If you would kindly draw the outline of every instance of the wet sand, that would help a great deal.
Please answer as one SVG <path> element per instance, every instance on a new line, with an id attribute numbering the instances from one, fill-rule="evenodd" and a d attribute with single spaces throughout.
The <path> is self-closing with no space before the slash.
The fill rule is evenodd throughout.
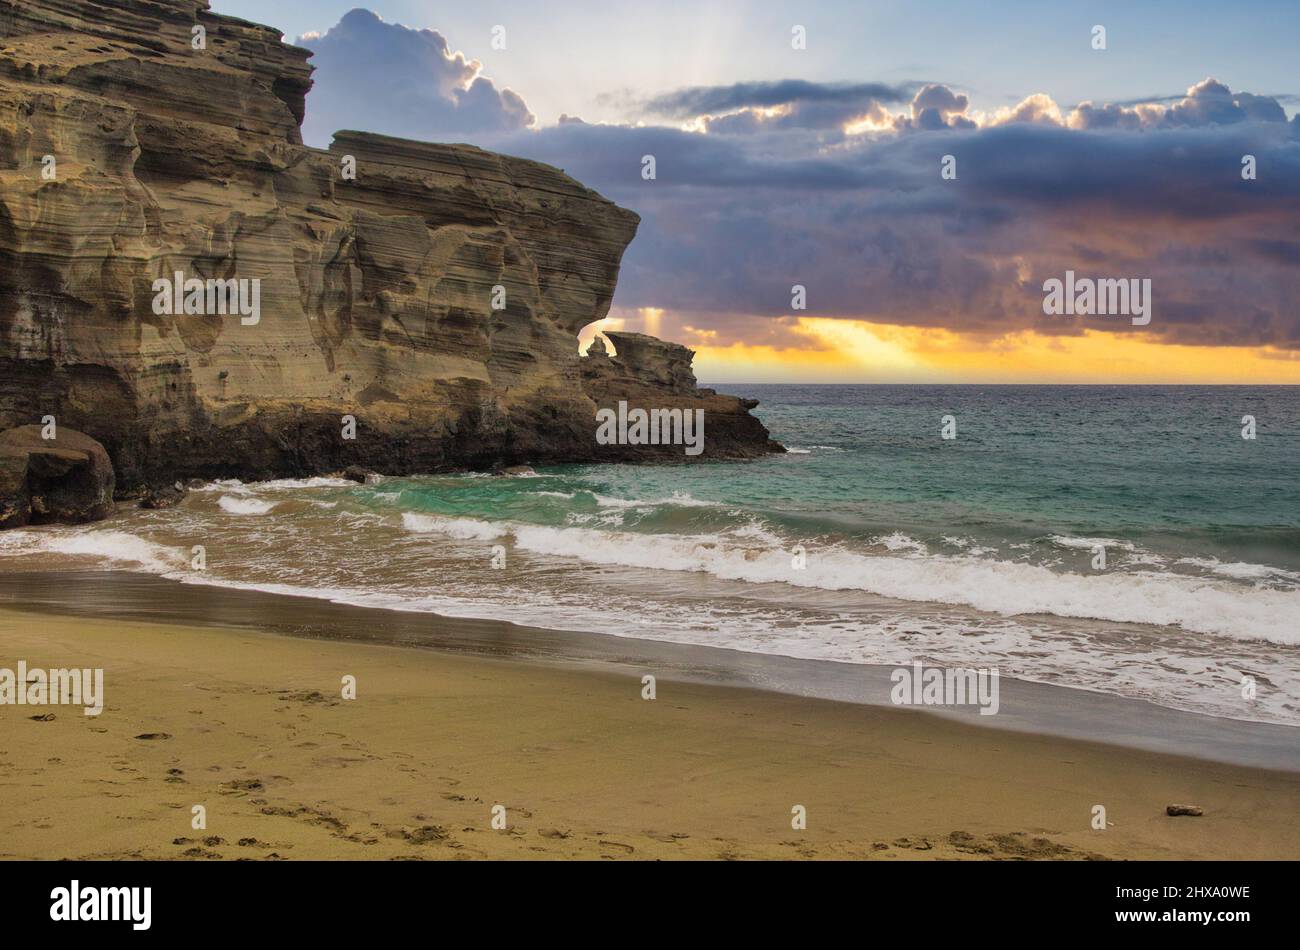
<path id="1" fill-rule="evenodd" d="M 892 666 L 812 660 L 679 643 L 523 626 L 508 622 L 371 608 L 248 589 L 185 583 L 145 573 L 93 570 L 0 572 L 0 605 L 94 619 L 121 619 L 266 631 L 313 639 L 346 640 L 433 649 L 463 655 L 511 658 L 639 676 L 648 673 L 664 680 L 744 687 L 838 701 L 892 707 Z M 1054 735 L 1229 763 L 1300 773 L 1300 728 L 1189 713 L 1118 696 L 1002 677 L 998 715 L 980 716 L 977 707 L 929 707 L 928 712 L 972 722 L 982 727 Z"/>
<path id="2" fill-rule="evenodd" d="M 87 718 L 79 707 L 0 707 L 0 858 L 360 859 L 583 858 L 863 858 L 877 860 L 952 858 L 1300 858 L 1300 780 L 1294 775 L 1019 731 L 983 728 L 936 715 L 671 677 L 659 679 L 656 700 L 642 700 L 641 669 L 542 661 L 524 649 L 509 657 L 289 636 L 261 631 L 255 621 L 236 627 L 120 618 L 0 608 L 0 666 L 104 667 L 106 702 L 103 715 Z M 1204 817 L 1167 817 L 1166 804 L 1200 805 Z M 192 806 L 206 807 L 207 829 L 191 828 Z M 1106 831 L 1091 829 L 1095 804 L 1107 809 Z M 341 697 L 342 677 L 356 676 L 357 698 Z M 806 808 L 807 829 L 791 828 L 793 807 Z M 496 805 L 504 806 L 505 830 L 492 827 Z M 526 640 L 525 628 L 509 628 L 500 637 Z"/>

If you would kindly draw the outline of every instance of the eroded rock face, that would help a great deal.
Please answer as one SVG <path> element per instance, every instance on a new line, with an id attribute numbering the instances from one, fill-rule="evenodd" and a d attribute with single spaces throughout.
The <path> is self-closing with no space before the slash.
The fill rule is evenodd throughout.
<path id="1" fill-rule="evenodd" d="M 740 400 L 696 390 L 688 350 L 645 337 L 629 338 L 617 361 L 592 366 L 576 354 L 578 331 L 608 313 L 623 252 L 639 220 L 552 167 L 460 145 L 425 144 L 354 132 L 339 132 L 330 151 L 304 148 L 298 131 L 311 82 L 308 51 L 285 45 L 279 31 L 211 13 L 203 0 L 0 0 L 0 427 L 22 425 L 48 415 L 103 442 L 126 490 L 193 476 L 254 478 L 335 471 L 354 464 L 389 474 L 557 461 L 657 457 L 637 447 L 597 445 L 594 412 L 612 398 L 673 400 L 709 412 L 705 457 L 751 457 L 778 449 Z M 179 272 L 187 278 L 259 281 L 261 319 L 245 324 L 238 315 L 156 314 L 154 281 Z M 194 49 L 194 26 L 204 27 L 205 49 Z"/>
<path id="2" fill-rule="evenodd" d="M 640 409 L 649 412 L 656 410 L 704 411 L 704 434 L 701 457 L 743 459 L 767 452 L 784 452 L 750 411 L 758 402 L 718 394 L 712 389 L 698 389 L 691 365 L 694 353 L 686 347 L 641 334 L 609 331 L 605 333 L 617 353 L 611 357 L 597 337 L 583 364 L 584 389 L 599 408 L 618 413 L 620 401 L 628 412 Z M 596 458 L 605 460 L 666 461 L 691 461 L 682 444 L 597 445 Z"/>
<path id="3" fill-rule="evenodd" d="M 102 519 L 112 513 L 115 482 L 113 467 L 103 446 L 83 433 L 59 427 L 52 439 L 43 438 L 42 426 L 28 425 L 0 432 L 0 528 L 57 522 L 82 523 Z"/>

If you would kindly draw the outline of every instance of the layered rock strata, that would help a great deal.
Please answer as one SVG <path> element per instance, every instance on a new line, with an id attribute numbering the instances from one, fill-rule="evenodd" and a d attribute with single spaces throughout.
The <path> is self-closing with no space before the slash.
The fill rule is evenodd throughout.
<path id="1" fill-rule="evenodd" d="M 200 0 L 0 0 L 0 429 L 34 423 L 48 415 L 104 444 L 123 490 L 194 476 L 255 478 L 328 472 L 355 465 L 390 474 L 566 461 L 683 459 L 679 447 L 599 444 L 596 410 L 618 402 L 705 410 L 704 458 L 750 458 L 780 450 L 743 401 L 696 388 L 689 349 L 647 337 L 623 334 L 615 341 L 618 357 L 577 355 L 577 334 L 609 312 L 622 255 L 640 219 L 550 166 L 459 145 L 422 143 L 341 131 L 328 151 L 303 147 L 299 130 L 311 85 L 309 52 L 286 44 L 276 30 L 212 13 Z M 185 281 L 217 282 L 215 297 L 200 292 L 190 313 Z M 230 291 L 230 313 L 210 312 Z"/>

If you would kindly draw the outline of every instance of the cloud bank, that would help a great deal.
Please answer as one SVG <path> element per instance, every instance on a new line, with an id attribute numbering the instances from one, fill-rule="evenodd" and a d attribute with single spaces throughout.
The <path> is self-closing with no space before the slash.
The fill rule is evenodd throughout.
<path id="1" fill-rule="evenodd" d="M 549 162 L 643 216 L 641 231 L 626 255 L 616 306 L 662 310 L 707 334 L 710 344 L 780 340 L 790 321 L 791 286 L 807 287 L 808 310 L 800 314 L 998 335 L 1029 329 L 1062 335 L 1102 328 L 1178 344 L 1300 346 L 1300 126 L 1275 97 L 1239 92 L 1213 78 L 1198 82 L 1182 97 L 1061 107 L 1044 93 L 1028 93 L 1020 103 L 987 113 L 972 110 L 968 94 L 940 82 L 826 84 L 795 80 L 687 88 L 643 99 L 628 124 L 591 124 L 573 116 L 539 130 L 520 96 L 497 89 L 435 32 L 406 30 L 356 11 L 310 46 L 318 51 L 317 87 L 308 99 L 309 125 L 331 124 L 441 141 L 472 134 L 474 143 Z M 1155 316 L 1149 326 L 1042 315 L 1042 282 L 1070 270 L 1083 276 L 1152 279 Z M 645 155 L 656 156 L 656 180 L 641 178 Z M 1252 156 L 1257 178 L 1242 178 L 1244 157 Z M 957 177 L 940 175 L 948 155 Z"/>

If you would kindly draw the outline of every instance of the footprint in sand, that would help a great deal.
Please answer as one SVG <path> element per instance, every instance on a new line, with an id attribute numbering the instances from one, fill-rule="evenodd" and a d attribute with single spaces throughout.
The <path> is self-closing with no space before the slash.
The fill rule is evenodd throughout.
<path id="1" fill-rule="evenodd" d="M 806 858 L 810 858 L 814 857 L 819 853 L 814 849 L 802 842 L 788 841 L 782 841 L 782 845 L 794 848 L 799 856 Z"/>
<path id="2" fill-rule="evenodd" d="M 1037 858 L 1057 858 L 1074 854 L 1085 855 L 1075 852 L 1070 848 L 1041 837 L 1030 838 L 1023 832 L 1015 832 L 1010 834 L 992 835 L 988 839 L 1003 854 L 1016 857 Z M 1100 856 L 1086 855 L 1094 858 Z"/>
<path id="3" fill-rule="evenodd" d="M 422 844 L 437 843 L 445 841 L 449 835 L 446 829 L 436 825 L 424 825 L 418 828 L 411 830 L 403 828 L 396 828 L 385 830 L 385 837 L 401 839 L 413 844 Z"/>
<path id="4" fill-rule="evenodd" d="M 194 858 L 215 859 L 220 859 L 223 857 L 220 853 L 195 846 L 182 852 L 182 856 Z"/>
<path id="5" fill-rule="evenodd" d="M 220 794 L 227 795 L 246 793 L 252 791 L 261 791 L 264 787 L 263 783 L 257 779 L 245 779 L 241 780 L 233 780 L 219 785 L 218 790 Z"/>
<path id="6" fill-rule="evenodd" d="M 295 808 L 267 805 L 260 808 L 260 812 L 265 815 L 272 816 L 294 818 L 302 818 L 306 823 L 330 828 L 337 834 L 341 835 L 348 830 L 344 822 L 325 811 L 300 805 Z"/>
<path id="7" fill-rule="evenodd" d="M 684 839 L 689 838 L 689 834 L 679 833 L 663 833 L 652 831 L 646 831 L 642 833 L 647 837 L 665 843 L 675 843 Z"/>
<path id="8" fill-rule="evenodd" d="M 948 837 L 949 843 L 960 852 L 964 853 L 989 855 L 993 854 L 993 849 L 982 843 L 972 834 L 962 831 L 954 831 Z"/>
<path id="9" fill-rule="evenodd" d="M 340 701 L 331 699 L 318 691 L 303 691 L 297 692 L 279 691 L 283 698 L 294 701 L 304 703 L 337 705 Z"/>

